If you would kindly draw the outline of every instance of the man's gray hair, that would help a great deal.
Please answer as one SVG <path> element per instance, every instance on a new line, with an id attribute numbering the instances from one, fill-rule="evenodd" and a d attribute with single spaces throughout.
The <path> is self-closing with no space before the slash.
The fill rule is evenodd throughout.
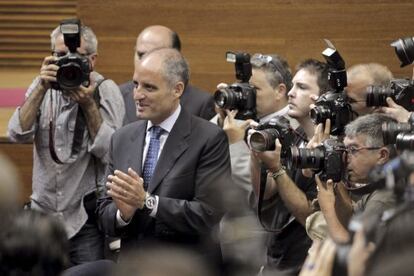
<path id="1" fill-rule="evenodd" d="M 164 56 L 163 63 L 163 73 L 165 78 L 171 87 L 176 85 L 180 81 L 184 83 L 184 87 L 188 85 L 190 75 L 188 63 L 180 52 L 175 49 L 169 48 L 165 48 L 161 49 L 155 50 L 150 53 L 162 51 Z"/>
<path id="2" fill-rule="evenodd" d="M 265 72 L 267 81 L 271 86 L 273 88 L 277 88 L 278 85 L 282 83 L 286 85 L 287 91 L 289 91 L 292 87 L 292 75 L 291 70 L 286 60 L 285 60 L 280 56 L 276 54 L 263 55 L 259 54 L 254 54 L 251 59 L 252 69 L 259 69 Z M 267 62 L 263 62 L 263 58 L 265 58 L 269 56 L 269 60 Z"/>
<path id="3" fill-rule="evenodd" d="M 91 28 L 87 26 L 83 25 L 81 27 L 81 36 L 83 39 L 85 43 L 85 47 L 87 54 L 93 54 L 97 53 L 98 42 L 95 34 Z M 51 49 L 54 50 L 55 48 L 55 44 L 57 39 L 62 33 L 60 29 L 60 25 L 54 29 L 51 34 Z"/>
<path id="4" fill-rule="evenodd" d="M 383 114 L 374 113 L 358 117 L 358 118 L 346 125 L 345 131 L 345 135 L 349 138 L 354 138 L 360 135 L 364 135 L 366 138 L 365 146 L 370 147 L 380 147 L 384 146 L 382 131 L 382 124 L 385 123 L 395 122 L 397 121 Z"/>

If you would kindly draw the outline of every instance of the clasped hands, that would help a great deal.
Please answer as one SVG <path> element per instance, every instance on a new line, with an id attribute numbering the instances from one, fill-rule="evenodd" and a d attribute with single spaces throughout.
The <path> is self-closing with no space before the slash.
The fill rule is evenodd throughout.
<path id="1" fill-rule="evenodd" d="M 116 206 L 120 212 L 121 216 L 124 221 L 128 221 L 132 218 L 134 214 L 137 209 L 142 209 L 144 206 L 145 197 L 146 193 L 143 186 L 143 180 L 133 169 L 129 168 L 127 174 L 119 170 L 115 170 L 113 175 L 109 175 L 106 185 L 108 189 L 107 194 L 112 197 L 114 201 Z"/>

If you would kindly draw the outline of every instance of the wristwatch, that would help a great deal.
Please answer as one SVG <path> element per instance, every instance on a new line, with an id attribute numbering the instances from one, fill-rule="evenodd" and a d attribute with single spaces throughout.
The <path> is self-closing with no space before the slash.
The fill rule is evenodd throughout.
<path id="1" fill-rule="evenodd" d="M 157 205 L 157 201 L 156 197 L 147 192 L 146 191 L 146 195 L 144 201 L 144 206 L 142 210 L 144 212 L 149 215 L 153 210 L 156 206 Z"/>

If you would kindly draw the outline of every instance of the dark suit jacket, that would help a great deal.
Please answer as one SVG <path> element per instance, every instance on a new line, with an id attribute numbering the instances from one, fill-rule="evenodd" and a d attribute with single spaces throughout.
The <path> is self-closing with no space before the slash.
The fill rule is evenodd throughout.
<path id="1" fill-rule="evenodd" d="M 212 95 L 197 88 L 191 85 L 187 85 L 180 100 L 182 107 L 186 109 L 189 113 L 202 118 L 209 120 L 216 114 L 214 108 L 214 100 Z M 133 99 L 133 92 L 134 84 L 131 80 L 125 83 L 120 85 L 119 87 L 123 96 L 126 110 L 124 125 L 128 124 L 137 120 L 136 113 L 136 108 L 135 103 Z"/>
<path id="2" fill-rule="evenodd" d="M 223 213 L 222 196 L 231 183 L 231 175 L 228 140 L 225 134 L 221 129 L 207 121 L 192 115 L 182 109 L 180 114 L 168 137 L 155 169 L 154 174 L 148 188 L 148 192 L 159 196 L 159 203 L 156 217 L 152 218 L 138 209 L 129 225 L 120 229 L 116 227 L 116 207 L 110 196 L 98 201 L 98 211 L 101 225 L 107 234 L 114 236 L 120 235 L 122 239 L 122 250 L 126 247 L 137 247 L 148 241 L 154 241 L 170 243 L 187 244 L 194 248 L 200 245 L 205 249 L 212 245 L 208 239 L 212 229 L 217 225 Z M 108 167 L 108 173 L 112 174 L 115 169 L 126 171 L 130 167 L 140 175 L 142 171 L 142 155 L 145 139 L 147 120 L 141 120 L 125 126 L 115 132 L 112 138 L 110 149 L 110 161 Z"/>

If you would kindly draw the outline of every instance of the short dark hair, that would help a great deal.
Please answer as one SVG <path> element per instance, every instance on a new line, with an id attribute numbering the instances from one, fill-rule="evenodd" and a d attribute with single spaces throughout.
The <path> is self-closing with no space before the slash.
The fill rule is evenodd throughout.
<path id="1" fill-rule="evenodd" d="M 1 232 L 0 241 L 0 275 L 59 275 L 62 270 L 69 264 L 68 257 L 68 244 L 66 232 L 62 224 L 54 218 L 46 214 L 30 210 L 26 210 L 15 216 L 6 230 Z"/>
<path id="2" fill-rule="evenodd" d="M 312 74 L 316 75 L 317 79 L 317 83 L 319 87 L 320 90 L 319 95 L 321 95 L 325 93 L 331 89 L 328 79 L 328 65 L 325 63 L 315 59 L 307 59 L 297 65 L 297 71 L 301 70 L 302 69 L 306 70 Z"/>
<path id="3" fill-rule="evenodd" d="M 181 51 L 181 41 L 178 34 L 174 31 L 172 31 L 171 38 L 171 47 L 176 50 Z"/>

